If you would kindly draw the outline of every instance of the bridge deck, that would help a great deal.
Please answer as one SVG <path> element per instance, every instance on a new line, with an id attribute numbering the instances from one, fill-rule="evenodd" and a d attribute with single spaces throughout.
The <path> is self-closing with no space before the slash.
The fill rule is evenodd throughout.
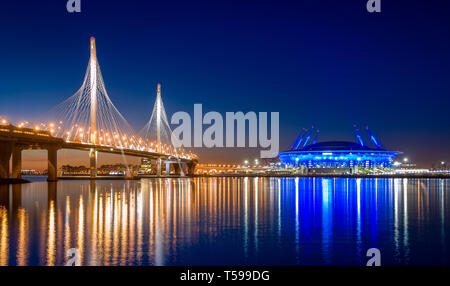
<path id="1" fill-rule="evenodd" d="M 49 132 L 27 128 L 20 128 L 10 125 L 4 126 L 0 126 L 0 141 L 11 141 L 18 145 L 23 149 L 44 149 L 49 145 L 50 145 L 59 149 L 67 149 L 88 151 L 93 148 L 99 152 L 117 154 L 155 159 L 160 159 L 168 161 L 172 160 L 174 161 L 178 161 L 177 157 L 165 154 L 161 154 L 154 152 L 150 152 L 142 150 L 137 150 L 113 147 L 112 146 L 88 144 L 80 142 L 67 142 L 60 138 L 51 136 Z M 194 161 L 190 159 L 179 158 L 179 161 L 187 163 Z"/>

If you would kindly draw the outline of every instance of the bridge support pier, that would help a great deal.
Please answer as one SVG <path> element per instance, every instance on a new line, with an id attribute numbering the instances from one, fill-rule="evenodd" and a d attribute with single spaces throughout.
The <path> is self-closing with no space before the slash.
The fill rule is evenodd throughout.
<path id="1" fill-rule="evenodd" d="M 10 174 L 10 171 L 9 164 L 12 152 L 14 147 L 14 143 L 6 141 L 7 142 L 0 142 L 0 179 L 8 179 Z"/>
<path id="2" fill-rule="evenodd" d="M 58 181 L 57 180 L 57 153 L 58 149 L 59 148 L 51 146 L 53 147 L 48 147 L 48 172 L 47 181 L 52 182 Z"/>
<path id="3" fill-rule="evenodd" d="M 187 163 L 187 174 L 190 175 L 194 175 L 195 173 L 196 163 L 192 162 L 188 162 L 190 163 Z"/>
<path id="4" fill-rule="evenodd" d="M 161 164 L 161 160 L 159 157 L 156 162 L 156 172 L 157 170 L 156 174 L 159 178 L 161 175 L 161 166 L 162 168 Z"/>
<path id="5" fill-rule="evenodd" d="M 12 155 L 12 178 L 15 179 L 21 179 L 22 177 L 21 173 L 22 169 L 22 149 L 16 146 L 13 148 Z"/>
<path id="6" fill-rule="evenodd" d="M 90 177 L 91 179 L 95 179 L 97 176 L 97 151 L 95 148 L 91 148 L 89 153 L 90 163 Z"/>
<path id="7" fill-rule="evenodd" d="M 181 171 L 180 164 L 178 163 L 173 163 L 174 170 L 174 174 L 176 175 L 180 175 L 181 174 L 180 171 Z"/>
<path id="8" fill-rule="evenodd" d="M 169 162 L 165 162 L 166 176 L 170 175 L 170 171 L 171 163 Z"/>
<path id="9" fill-rule="evenodd" d="M 186 163 L 182 162 L 180 162 L 180 175 L 182 176 L 186 176 L 187 172 L 186 167 Z"/>
<path id="10" fill-rule="evenodd" d="M 133 179 L 133 171 L 129 169 L 127 169 L 125 173 L 125 178 L 128 179 Z"/>

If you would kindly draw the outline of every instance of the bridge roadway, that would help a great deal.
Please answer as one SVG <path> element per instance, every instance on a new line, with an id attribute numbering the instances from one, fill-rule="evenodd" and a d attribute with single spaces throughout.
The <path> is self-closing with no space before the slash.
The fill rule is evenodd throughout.
<path id="1" fill-rule="evenodd" d="M 179 174 L 183 173 L 189 175 L 194 173 L 197 162 L 195 159 L 178 158 L 174 156 L 165 154 L 160 154 L 153 152 L 111 147 L 102 145 L 87 144 L 79 142 L 67 142 L 63 139 L 51 136 L 49 132 L 45 131 L 26 128 L 21 128 L 10 125 L 0 125 L 0 179 L 8 179 L 10 175 L 9 165 L 12 156 L 12 179 L 21 179 L 22 159 L 22 150 L 47 150 L 48 158 L 48 181 L 57 181 L 57 151 L 61 149 L 67 149 L 88 151 L 95 150 L 94 160 L 91 159 L 91 178 L 96 178 L 96 152 L 108 153 L 160 160 L 166 165 L 166 173 L 170 168 L 171 163 L 175 170 L 175 173 Z"/>

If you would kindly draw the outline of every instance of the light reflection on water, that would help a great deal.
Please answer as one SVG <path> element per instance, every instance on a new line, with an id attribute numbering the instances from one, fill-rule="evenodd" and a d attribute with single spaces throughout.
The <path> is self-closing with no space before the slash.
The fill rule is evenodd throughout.
<path id="1" fill-rule="evenodd" d="M 382 264 L 450 264 L 449 211 L 449 180 L 437 179 L 254 178 L 187 178 L 183 179 L 144 179 L 140 181 L 60 181 L 56 183 L 37 182 L 23 185 L 0 186 L 0 265 L 64 265 L 67 260 L 66 254 L 70 248 L 78 248 L 83 265 L 313 265 L 339 264 L 366 265 L 366 250 L 373 247 L 381 249 Z"/>

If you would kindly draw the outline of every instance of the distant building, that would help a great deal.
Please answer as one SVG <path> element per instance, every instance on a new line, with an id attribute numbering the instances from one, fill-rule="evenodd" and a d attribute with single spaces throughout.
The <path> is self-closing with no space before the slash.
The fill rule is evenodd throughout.
<path id="1" fill-rule="evenodd" d="M 147 158 L 142 158 L 141 161 L 140 172 L 146 174 L 150 174 L 152 171 L 152 167 L 151 160 Z"/>
<path id="2" fill-rule="evenodd" d="M 208 175 L 231 174 L 240 174 L 259 173 L 263 173 L 269 169 L 269 167 L 260 164 L 256 165 L 249 165 L 241 164 L 243 165 L 233 164 L 198 164 L 196 168 L 196 174 L 203 175 Z"/>
<path id="3" fill-rule="evenodd" d="M 102 166 L 98 168 L 98 174 L 105 175 L 115 175 L 132 174 L 136 173 L 139 169 L 140 168 L 139 166 L 135 166 L 131 164 L 125 165 L 127 164 L 116 163 L 118 164 L 110 164 L 102 165 Z"/>
<path id="4" fill-rule="evenodd" d="M 435 170 L 448 170 L 448 166 L 447 162 L 443 161 L 438 161 L 440 162 L 436 162 L 432 164 L 432 169 Z"/>
<path id="5" fill-rule="evenodd" d="M 88 175 L 90 170 L 87 167 L 83 166 L 78 166 L 64 165 L 61 167 L 61 171 L 62 175 Z"/>

